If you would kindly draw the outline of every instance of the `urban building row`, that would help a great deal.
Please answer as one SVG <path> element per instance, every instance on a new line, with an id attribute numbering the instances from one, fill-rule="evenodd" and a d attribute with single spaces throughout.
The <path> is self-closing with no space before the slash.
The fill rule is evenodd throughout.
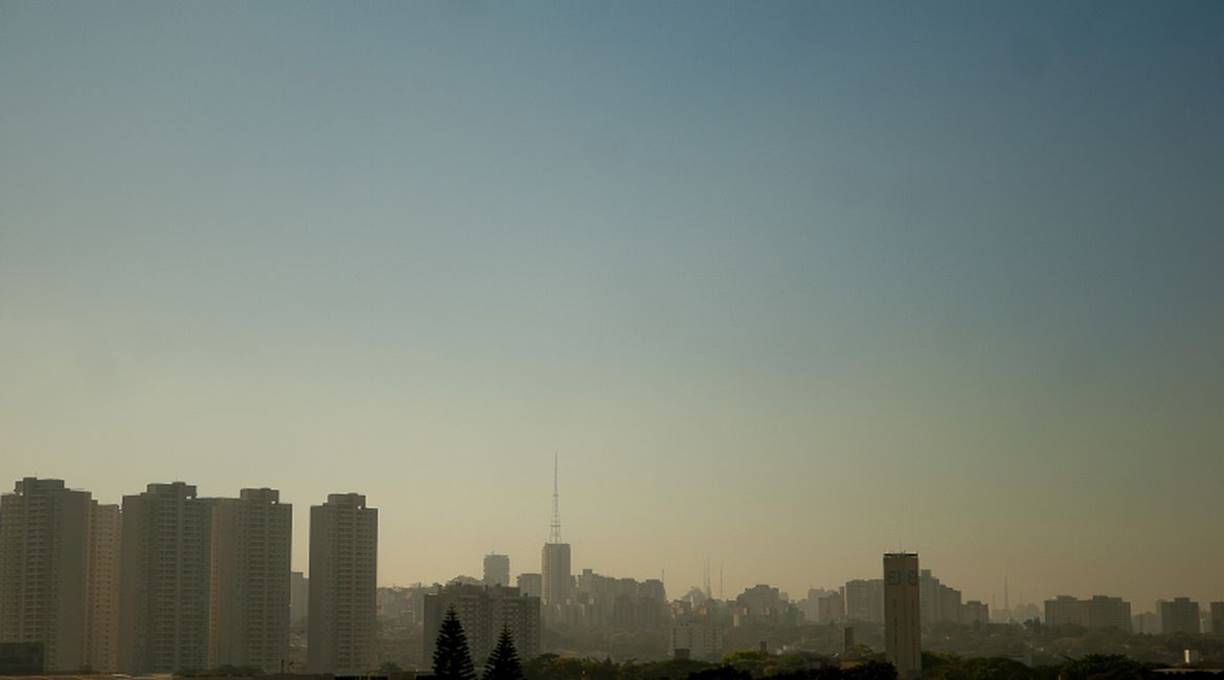
<path id="1" fill-rule="evenodd" d="M 291 618 L 309 618 L 309 666 L 318 672 L 364 672 L 374 667 L 377 515 L 360 494 L 335 494 L 311 510 L 309 597 L 305 596 L 306 578 L 290 575 L 292 510 L 274 489 L 242 489 L 238 498 L 200 498 L 194 486 L 180 482 L 148 485 L 143 493 L 125 496 L 121 505 L 98 504 L 89 492 L 67 488 L 62 480 L 25 478 L 0 499 L 0 641 L 41 643 L 45 670 L 52 672 L 167 673 L 229 665 L 273 671 L 285 669 Z"/>

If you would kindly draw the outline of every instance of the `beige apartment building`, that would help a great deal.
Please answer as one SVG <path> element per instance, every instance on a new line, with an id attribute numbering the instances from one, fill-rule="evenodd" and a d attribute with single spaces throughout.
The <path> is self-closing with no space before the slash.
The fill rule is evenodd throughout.
<path id="1" fill-rule="evenodd" d="M 280 671 L 282 662 L 287 659 L 289 637 L 292 506 L 280 502 L 277 489 L 241 489 L 239 498 L 218 498 L 208 500 L 213 505 L 211 523 L 211 586 L 209 668 L 224 665 L 254 667 L 271 672 Z"/>
<path id="2" fill-rule="evenodd" d="M 376 509 L 367 507 L 364 494 L 329 494 L 326 504 L 311 507 L 307 670 L 312 673 L 361 674 L 371 671 L 375 667 L 377 600 L 376 582 L 377 572 L 378 517 Z"/>
<path id="3" fill-rule="evenodd" d="M 25 478 L 15 483 L 14 491 L 0 497 L 0 642 L 43 642 L 46 671 L 76 671 L 87 666 L 86 618 L 88 610 L 90 513 L 92 500 L 88 492 L 68 489 L 62 480 Z"/>
<path id="4" fill-rule="evenodd" d="M 149 485 L 143 494 L 124 496 L 122 511 L 120 586 L 119 671 L 130 674 L 169 673 L 177 671 L 206 669 L 209 661 L 211 502 L 197 498 L 196 487 L 182 482 Z"/>

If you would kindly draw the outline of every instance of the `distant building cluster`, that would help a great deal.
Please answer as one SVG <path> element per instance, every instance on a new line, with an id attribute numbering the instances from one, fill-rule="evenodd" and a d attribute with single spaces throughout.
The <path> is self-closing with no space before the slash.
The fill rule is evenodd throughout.
<path id="1" fill-rule="evenodd" d="M 414 640 L 410 647 L 427 665 L 447 611 L 453 610 L 464 628 L 474 661 L 481 665 L 504 630 L 510 634 L 521 658 L 542 654 L 545 626 L 572 633 L 645 631 L 679 659 L 718 660 L 728 651 L 729 639 L 804 624 L 831 625 L 847 658 L 862 653 L 864 637 L 871 637 L 905 680 L 921 674 L 922 634 L 946 626 L 979 627 L 1040 619 L 1045 625 L 1170 634 L 1224 633 L 1224 601 L 1203 606 L 1185 596 L 1156 602 L 1155 612 L 1132 613 L 1131 603 L 1118 597 L 1060 595 L 1045 601 L 1043 611 L 1029 604 L 1010 609 L 1004 580 L 1004 607 L 970 599 L 920 566 L 916 553 L 886 553 L 879 578 L 853 579 L 836 588 L 812 588 L 798 601 L 770 584 L 757 584 L 726 600 L 711 593 L 707 559 L 705 584 L 670 602 L 662 578 L 635 579 L 604 575 L 587 568 L 575 575 L 571 545 L 561 540 L 558 496 L 555 486 L 552 529 L 541 549 L 539 571 L 512 575 L 510 555 L 491 552 L 483 556 L 481 579 L 461 575 L 444 584 L 378 588 L 379 517 L 361 493 L 336 493 L 310 509 L 309 574 L 291 571 L 293 509 L 274 488 L 245 488 L 236 497 L 204 498 L 186 482 L 153 484 L 113 505 L 98 503 L 88 491 L 69 489 L 62 480 L 25 478 L 0 498 L 0 643 L 36 645 L 41 671 L 158 674 L 233 666 L 272 672 L 290 670 L 348 675 L 365 675 L 387 660 L 385 640 Z"/>

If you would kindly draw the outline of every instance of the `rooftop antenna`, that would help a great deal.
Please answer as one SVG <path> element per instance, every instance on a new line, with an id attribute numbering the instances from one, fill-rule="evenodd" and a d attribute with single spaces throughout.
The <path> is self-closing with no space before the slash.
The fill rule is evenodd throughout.
<path id="1" fill-rule="evenodd" d="M 554 485 L 552 515 L 552 519 L 550 527 L 549 543 L 562 543 L 559 507 L 558 474 L 558 458 L 556 452 L 554 455 Z"/>

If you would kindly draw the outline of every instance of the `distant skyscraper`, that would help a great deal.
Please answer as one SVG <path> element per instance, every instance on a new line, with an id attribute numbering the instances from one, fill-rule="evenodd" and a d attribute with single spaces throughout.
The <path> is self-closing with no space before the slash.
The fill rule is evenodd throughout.
<path id="1" fill-rule="evenodd" d="M 919 603 L 919 572 L 918 555 L 914 553 L 886 553 L 883 558 L 884 586 L 885 645 L 887 658 L 896 668 L 899 680 L 907 680 L 917 677 L 921 671 L 921 615 Z"/>
<path id="2" fill-rule="evenodd" d="M 87 664 L 86 624 L 88 613 L 88 546 L 91 500 L 89 492 L 66 489 L 63 480 L 25 478 L 15 484 L 14 492 L 0 496 L 0 640 L 15 642 L 42 642 L 44 646 L 44 667 L 50 671 L 77 671 Z"/>
<path id="3" fill-rule="evenodd" d="M 352 675 L 368 673 L 375 667 L 377 600 L 376 586 L 378 527 L 377 509 L 366 507 L 365 495 L 351 493 L 329 495 L 326 504 L 311 507 L 308 636 L 308 671 L 312 673 L 330 673 Z"/>
<path id="4" fill-rule="evenodd" d="M 526 596 L 542 597 L 542 574 L 538 573 L 522 573 L 517 576 L 516 583 L 521 593 Z"/>
<path id="5" fill-rule="evenodd" d="M 529 660 L 539 655 L 541 635 L 540 602 L 538 598 L 521 595 L 517 588 L 460 584 L 450 584 L 436 593 L 424 595 L 424 659 L 431 659 L 442 621 L 448 608 L 453 607 L 464 629 L 473 661 L 479 666 L 483 665 L 495 645 L 503 627 L 509 630 L 521 660 Z"/>
<path id="6" fill-rule="evenodd" d="M 149 484 L 145 493 L 123 497 L 121 543 L 119 661 L 120 671 L 129 674 L 167 673 L 207 667 L 208 658 L 211 578 L 210 570 L 211 504 L 197 497 L 196 486 L 176 482 L 168 484 Z"/>
<path id="7" fill-rule="evenodd" d="M 280 503 L 277 489 L 241 489 L 239 498 L 209 499 L 213 506 L 212 525 L 212 574 L 213 578 L 209 669 L 224 665 L 259 668 L 266 671 L 279 670 L 288 653 L 290 602 L 290 570 L 292 523 L 292 505 Z"/>
<path id="8" fill-rule="evenodd" d="M 495 586 L 510 586 L 510 559 L 508 555 L 494 553 L 490 553 L 484 557 L 483 566 L 483 581 L 484 585 Z"/>
<path id="9" fill-rule="evenodd" d="M 1171 601 L 1161 601 L 1160 606 L 1160 614 L 1163 634 L 1182 633 L 1189 633 L 1196 634 L 1200 632 L 1199 609 L 1199 604 L 1184 597 L 1178 597 Z"/>
<path id="10" fill-rule="evenodd" d="M 543 546 L 541 562 L 542 570 L 542 599 L 545 606 L 552 608 L 565 604 L 571 597 L 572 576 L 570 544 L 562 542 L 559 509 L 559 501 L 557 463 L 555 458 L 554 465 L 554 479 L 553 512 L 549 541 Z"/>
<path id="11" fill-rule="evenodd" d="M 113 673 L 118 670 L 119 606 L 122 517 L 120 506 L 101 504 L 94 501 L 92 505 L 89 551 L 89 589 L 87 623 L 87 663 L 92 670 L 102 673 Z"/>
<path id="12" fill-rule="evenodd" d="M 307 620 L 309 593 L 309 581 L 302 572 L 291 572 L 290 579 L 290 625 L 297 625 Z"/>

